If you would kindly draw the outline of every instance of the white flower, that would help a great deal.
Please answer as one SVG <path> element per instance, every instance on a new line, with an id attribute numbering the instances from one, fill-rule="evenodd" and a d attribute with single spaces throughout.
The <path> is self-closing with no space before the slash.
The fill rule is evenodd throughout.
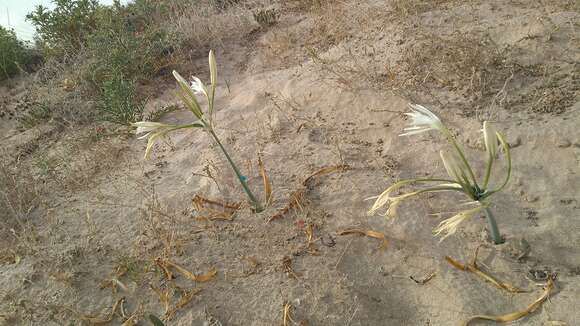
<path id="1" fill-rule="evenodd" d="M 173 74 L 179 85 L 181 90 L 178 94 L 181 98 L 186 106 L 188 107 L 197 118 L 201 120 L 203 119 L 203 113 L 195 95 L 195 91 L 193 88 L 193 83 L 190 85 L 178 72 L 174 70 Z M 196 82 L 196 89 L 199 86 Z M 202 87 L 201 81 L 199 81 Z"/>
<path id="2" fill-rule="evenodd" d="M 485 146 L 489 157 L 493 158 L 496 156 L 498 147 L 498 140 L 497 133 L 493 127 L 486 121 L 484 121 L 483 126 L 483 130 Z"/>
<path id="3" fill-rule="evenodd" d="M 404 133 L 400 134 L 400 136 L 404 136 L 417 134 L 431 130 L 442 130 L 444 127 L 439 118 L 434 114 L 426 108 L 420 105 L 416 104 L 408 104 L 412 112 L 406 113 L 404 114 L 412 118 L 410 126 L 403 129 Z"/>
<path id="4" fill-rule="evenodd" d="M 208 97 L 208 92 L 206 87 L 203 83 L 198 77 L 192 76 L 191 75 L 191 80 L 190 87 L 195 94 L 202 94 L 207 97 Z"/>
<path id="5" fill-rule="evenodd" d="M 163 136 L 170 131 L 175 129 L 178 126 L 160 123 L 156 122 L 144 121 L 133 123 L 133 126 L 137 127 L 136 134 L 146 133 L 137 139 L 143 139 L 148 138 L 148 141 L 145 153 L 145 158 L 148 158 L 153 147 L 153 146 L 159 137 Z"/>
<path id="6" fill-rule="evenodd" d="M 453 216 L 440 222 L 438 226 L 432 232 L 437 236 L 442 235 L 441 241 L 442 241 L 449 236 L 455 233 L 462 222 L 476 214 L 487 206 L 482 205 L 478 202 L 472 202 L 479 205 L 478 207 L 460 212 Z"/>
<path id="7" fill-rule="evenodd" d="M 152 133 L 161 129 L 168 127 L 170 127 L 170 125 L 165 124 L 156 122 L 146 121 L 141 121 L 139 122 L 133 123 L 133 126 L 137 127 L 137 128 L 135 132 L 137 134 L 147 133 L 146 134 L 139 137 L 138 138 L 138 139 L 142 139 L 146 138 Z"/>

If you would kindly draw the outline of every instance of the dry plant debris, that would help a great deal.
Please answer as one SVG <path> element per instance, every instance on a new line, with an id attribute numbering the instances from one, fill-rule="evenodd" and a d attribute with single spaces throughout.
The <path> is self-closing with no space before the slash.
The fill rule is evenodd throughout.
<path id="1" fill-rule="evenodd" d="M 434 271 L 426 275 L 425 277 L 421 279 L 417 279 L 413 276 L 410 276 L 410 279 L 414 281 L 416 283 L 420 285 L 423 285 L 427 283 L 433 279 L 433 278 L 438 274 Z"/>
<path id="2" fill-rule="evenodd" d="M 189 290 L 183 290 L 182 293 L 181 297 L 176 304 L 167 311 L 165 315 L 165 318 L 167 321 L 172 320 L 178 310 L 181 309 L 191 302 L 194 296 L 200 292 L 201 292 L 201 289 L 193 289 Z"/>
<path id="3" fill-rule="evenodd" d="M 278 212 L 270 217 L 267 222 L 280 218 L 287 214 L 291 210 L 297 208 L 302 208 L 302 203 L 304 203 L 306 199 L 305 196 L 306 190 L 303 188 L 295 191 L 291 193 L 290 198 L 288 204 L 281 209 L 278 210 Z"/>
<path id="4" fill-rule="evenodd" d="M 287 205 L 282 208 L 278 210 L 278 212 L 270 217 L 267 222 L 280 218 L 287 214 L 291 210 L 300 207 L 301 209 L 303 203 L 307 200 L 307 191 L 315 185 L 314 182 L 319 180 L 321 176 L 335 172 L 345 171 L 351 168 L 349 166 L 345 164 L 333 166 L 325 167 L 305 178 L 301 185 L 302 187 L 298 189 L 291 193 L 290 198 Z"/>
<path id="5" fill-rule="evenodd" d="M 114 295 L 118 292 L 118 288 L 120 288 L 127 293 L 130 289 L 122 282 L 119 279 L 124 276 L 127 272 L 127 268 L 122 266 L 118 266 L 112 273 L 111 277 L 102 281 L 99 286 L 100 289 L 111 288 Z"/>
<path id="6" fill-rule="evenodd" d="M 311 254 L 314 255 L 318 255 L 318 249 L 314 247 L 314 243 L 315 241 L 314 236 L 315 224 L 311 223 L 309 223 L 305 229 L 305 234 L 306 232 L 307 238 L 306 251 Z"/>
<path id="7" fill-rule="evenodd" d="M 307 325 L 306 321 L 302 320 L 303 321 L 297 322 L 295 321 L 292 316 L 292 312 L 294 308 L 289 302 L 285 302 L 284 304 L 283 311 L 283 326 L 289 326 L 294 325 L 305 326 Z"/>
<path id="8" fill-rule="evenodd" d="M 511 322 L 522 318 L 538 309 L 544 301 L 548 299 L 552 290 L 554 286 L 554 280 L 552 276 L 548 281 L 544 287 L 544 291 L 540 297 L 523 310 L 503 315 L 496 316 L 482 315 L 478 315 L 470 317 L 462 326 L 468 326 L 472 321 L 479 320 L 489 320 L 498 322 L 503 323 Z"/>
<path id="9" fill-rule="evenodd" d="M 272 187 L 271 182 L 266 172 L 266 170 L 263 162 L 261 158 L 259 156 L 258 161 L 259 167 L 261 176 L 262 176 L 264 187 L 265 198 L 264 199 L 264 204 L 266 207 L 271 203 L 272 199 Z"/>
<path id="10" fill-rule="evenodd" d="M 260 267 L 260 262 L 255 257 L 251 256 L 247 256 L 242 259 L 250 264 L 250 269 L 248 270 L 243 269 L 242 272 L 243 276 L 247 277 L 248 276 L 255 274 L 257 272 L 259 265 Z"/>
<path id="11" fill-rule="evenodd" d="M 388 240 L 387 242 L 385 235 L 383 233 L 371 230 L 351 229 L 345 229 L 347 230 L 340 231 L 339 230 L 338 235 L 345 235 L 356 234 L 365 236 L 381 240 L 380 244 L 379 249 L 385 249 L 388 244 Z"/>
<path id="12" fill-rule="evenodd" d="M 112 322 L 112 321 L 117 310 L 119 306 L 124 300 L 124 298 L 121 298 L 116 301 L 111 309 L 111 310 L 107 316 L 108 317 L 102 318 L 85 315 L 71 308 L 65 308 L 68 310 L 79 316 L 80 319 L 94 325 L 105 324 Z"/>
<path id="13" fill-rule="evenodd" d="M 292 259 L 288 256 L 284 256 L 282 260 L 282 267 L 284 272 L 290 277 L 295 279 L 299 279 L 300 274 L 294 271 L 294 270 L 292 266 Z"/>
<path id="14" fill-rule="evenodd" d="M 516 287 L 512 285 L 498 280 L 492 276 L 488 274 L 479 268 L 477 264 L 477 258 L 479 247 L 475 251 L 474 256 L 472 260 L 469 264 L 464 265 L 455 260 L 448 256 L 445 256 L 445 260 L 454 267 L 460 270 L 473 273 L 481 278 L 497 287 L 497 288 L 505 290 L 511 293 L 524 293 L 530 291 L 523 290 Z"/>
<path id="15" fill-rule="evenodd" d="M 157 258 L 155 261 L 157 265 L 161 267 L 165 274 L 169 280 L 172 275 L 170 271 L 169 272 L 169 267 L 171 267 L 184 276 L 189 279 L 195 282 L 206 282 L 214 278 L 217 274 L 217 270 L 213 269 L 208 272 L 204 274 L 196 275 L 190 272 L 184 268 L 177 264 L 165 259 Z"/>
<path id="16" fill-rule="evenodd" d="M 241 206 L 241 203 L 224 203 L 216 200 L 212 200 L 201 196 L 196 194 L 192 200 L 193 206 L 198 212 L 202 212 L 207 215 L 201 215 L 197 217 L 197 219 L 210 220 L 223 220 L 232 221 L 234 216 L 234 215 Z M 221 209 L 216 209 L 217 206 Z"/>

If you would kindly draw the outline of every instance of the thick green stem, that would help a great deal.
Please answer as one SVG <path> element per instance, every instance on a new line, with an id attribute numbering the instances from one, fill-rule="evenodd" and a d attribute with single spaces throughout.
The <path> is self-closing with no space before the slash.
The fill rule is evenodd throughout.
<path id="1" fill-rule="evenodd" d="M 224 147 L 215 133 L 212 129 L 207 130 L 212 136 L 215 141 L 219 146 L 224 154 L 226 158 L 232 167 L 243 188 L 250 200 L 256 212 L 260 212 L 264 210 L 263 209 L 249 188 L 244 178 Z"/>
<path id="2" fill-rule="evenodd" d="M 492 240 L 493 240 L 494 244 L 500 244 L 504 242 L 499 232 L 499 230 L 497 224 L 493 215 L 489 207 L 484 208 L 489 227 Z"/>

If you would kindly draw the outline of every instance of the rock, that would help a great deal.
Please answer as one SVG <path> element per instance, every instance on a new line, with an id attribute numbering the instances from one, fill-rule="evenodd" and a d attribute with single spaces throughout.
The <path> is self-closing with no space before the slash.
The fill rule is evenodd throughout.
<path id="1" fill-rule="evenodd" d="M 503 244 L 500 250 L 506 256 L 517 261 L 522 261 L 528 256 L 531 251 L 531 246 L 525 238 L 521 237 L 517 237 Z"/>
<path id="2" fill-rule="evenodd" d="M 539 196 L 535 195 L 530 195 L 528 194 L 525 198 L 526 201 L 531 203 L 535 202 L 539 200 Z"/>
<path id="3" fill-rule="evenodd" d="M 569 140 L 565 139 L 561 139 L 557 141 L 557 147 L 564 148 L 570 147 L 571 146 L 571 142 Z"/>
<path id="4" fill-rule="evenodd" d="M 507 141 L 510 148 L 515 148 L 521 145 L 522 141 L 520 136 L 509 137 L 509 135 Z"/>

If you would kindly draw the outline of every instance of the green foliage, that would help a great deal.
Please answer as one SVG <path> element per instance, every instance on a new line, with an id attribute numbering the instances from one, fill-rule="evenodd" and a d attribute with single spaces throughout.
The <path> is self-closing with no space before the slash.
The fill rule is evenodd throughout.
<path id="1" fill-rule="evenodd" d="M 36 26 L 46 54 L 57 61 L 66 62 L 71 59 L 83 62 L 77 74 L 78 81 L 97 104 L 97 115 L 100 119 L 121 124 L 128 124 L 140 118 L 144 103 L 136 98 L 135 87 L 138 81 L 146 80 L 165 66 L 167 55 L 171 52 L 167 35 L 159 24 L 165 8 L 161 2 L 150 0 L 138 0 L 122 6 L 118 0 L 110 6 L 99 5 L 96 0 L 54 0 L 55 9 L 49 10 L 40 6 L 26 17 Z"/>
<path id="2" fill-rule="evenodd" d="M 98 12 L 100 7 L 97 0 L 53 0 L 56 9 L 49 10 L 41 5 L 37 6 L 34 11 L 28 14 L 26 18 L 35 26 L 40 40 L 44 47 L 45 53 L 50 56 L 61 56 L 67 53 L 75 55 L 86 42 L 88 38 L 96 29 Z"/>
<path id="3" fill-rule="evenodd" d="M 100 115 L 103 120 L 120 124 L 127 125 L 140 119 L 144 108 L 144 102 L 139 100 L 136 95 L 134 82 L 126 79 L 120 73 L 103 82 L 101 92 L 100 99 L 97 107 L 99 111 Z"/>
<path id="4" fill-rule="evenodd" d="M 30 109 L 17 118 L 20 127 L 27 129 L 31 128 L 43 122 L 48 120 L 51 116 L 51 111 L 48 103 L 34 103 L 30 108 Z"/>
<path id="5" fill-rule="evenodd" d="M 28 50 L 22 42 L 18 40 L 14 32 L 6 29 L 0 26 L 0 80 L 8 78 L 18 73 L 19 70 L 19 66 L 24 66 L 30 61 L 30 54 Z"/>
<path id="6" fill-rule="evenodd" d="M 152 13 L 141 5 L 137 7 L 124 7 L 118 4 L 102 9 L 99 16 L 99 23 L 96 30 L 89 38 L 86 46 L 94 59 L 89 70 L 91 74 L 90 80 L 98 84 L 120 71 L 129 78 L 140 79 L 151 76 L 158 69 L 158 63 L 164 54 L 166 46 L 166 35 L 161 29 L 149 26 L 148 21 Z"/>

